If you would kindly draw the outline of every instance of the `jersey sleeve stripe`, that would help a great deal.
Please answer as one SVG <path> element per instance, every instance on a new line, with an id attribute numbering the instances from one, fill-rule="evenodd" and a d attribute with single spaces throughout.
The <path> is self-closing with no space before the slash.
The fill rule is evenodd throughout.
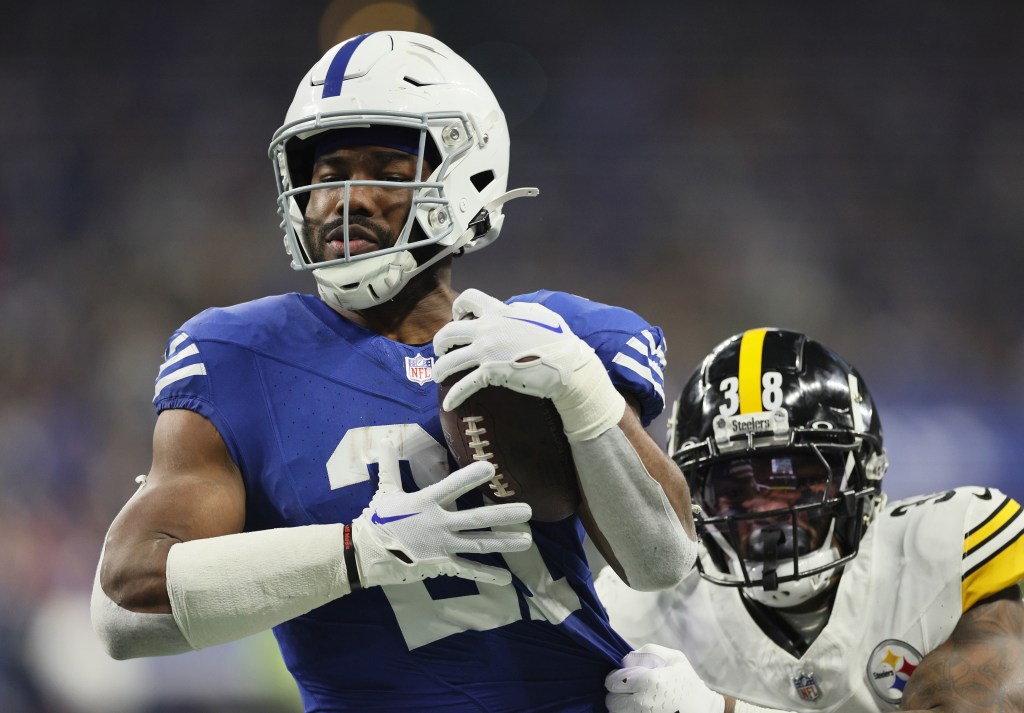
<path id="1" fill-rule="evenodd" d="M 205 364 L 201 363 L 197 363 L 184 366 L 164 376 L 157 381 L 155 386 L 154 401 L 158 398 L 161 391 L 169 385 L 182 379 L 194 376 L 205 376 L 207 372 Z"/>
<path id="2" fill-rule="evenodd" d="M 665 355 L 665 351 L 664 346 L 659 345 L 654 336 L 649 330 L 642 330 L 641 335 L 647 340 L 649 347 L 649 354 L 654 356 L 661 367 L 666 366 L 667 362 Z"/>
<path id="3" fill-rule="evenodd" d="M 167 359 L 159 368 L 159 372 L 162 373 L 170 366 L 189 356 L 198 354 L 198 347 L 193 343 L 188 346 Z"/>
<path id="4" fill-rule="evenodd" d="M 964 542 L 964 556 L 966 557 L 976 548 L 995 535 L 1020 515 L 1021 505 L 1007 496 L 992 513 L 980 524 L 968 532 Z"/>
<path id="5" fill-rule="evenodd" d="M 1024 579 L 1024 532 L 1017 532 L 1011 541 L 964 573 L 961 586 L 962 594 L 962 611 L 966 611 L 979 601 L 988 597 Z"/>
<path id="6" fill-rule="evenodd" d="M 638 361 L 631 357 L 619 352 L 613 358 L 613 362 L 635 373 L 642 378 L 650 382 L 663 401 L 665 398 L 663 385 L 660 378 L 656 378 L 651 368 L 641 365 Z"/>
<path id="7" fill-rule="evenodd" d="M 165 359 L 170 357 L 185 340 L 189 339 L 189 334 L 182 332 L 170 342 L 165 353 Z"/>
<path id="8" fill-rule="evenodd" d="M 962 568 L 968 574 L 976 569 L 1016 539 L 1024 530 L 1024 518 L 1020 518 L 1021 512 L 1020 505 L 1008 498 L 981 527 L 975 529 L 974 534 L 967 537 L 971 540 L 969 549 L 966 542 Z"/>
<path id="9" fill-rule="evenodd" d="M 662 367 L 664 363 L 664 358 L 654 344 L 651 335 L 645 331 L 644 334 L 648 340 L 648 344 L 644 344 L 641 340 L 634 336 L 627 341 L 627 346 L 633 349 L 645 358 L 651 371 L 656 373 L 661 381 L 663 381 L 663 372 Z"/>
<path id="10" fill-rule="evenodd" d="M 649 356 L 651 351 L 648 345 L 646 345 L 634 336 L 627 341 L 627 345 L 635 350 L 645 356 Z"/>

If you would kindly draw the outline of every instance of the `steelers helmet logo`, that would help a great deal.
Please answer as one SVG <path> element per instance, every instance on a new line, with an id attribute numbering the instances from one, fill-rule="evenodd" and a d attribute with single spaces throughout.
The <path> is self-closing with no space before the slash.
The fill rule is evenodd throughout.
<path id="1" fill-rule="evenodd" d="M 893 639 L 883 641 L 876 646 L 868 660 L 867 675 L 872 689 L 884 702 L 897 704 L 901 701 L 904 689 L 914 671 L 922 659 L 922 655 L 908 643 Z"/>

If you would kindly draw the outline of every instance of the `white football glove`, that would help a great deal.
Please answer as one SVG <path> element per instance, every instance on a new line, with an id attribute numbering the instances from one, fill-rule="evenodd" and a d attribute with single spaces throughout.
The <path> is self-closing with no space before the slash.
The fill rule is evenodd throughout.
<path id="1" fill-rule="evenodd" d="M 625 400 L 613 385 L 604 366 L 592 348 L 574 334 L 560 315 L 538 303 L 504 303 L 475 289 L 468 289 L 456 299 L 453 306 L 454 321 L 444 326 L 435 336 L 433 344 L 439 358 L 434 365 L 434 379 L 440 383 L 448 376 L 469 369 L 451 388 L 441 407 L 450 412 L 477 391 L 487 386 L 499 386 L 532 396 L 551 399 L 563 422 L 563 428 L 570 442 L 584 441 L 596 437 L 618 423 L 625 411 Z M 470 314 L 476 319 L 462 319 Z"/>
<path id="2" fill-rule="evenodd" d="M 652 644 L 648 644 L 624 656 L 622 668 L 614 670 L 606 677 L 605 686 L 609 692 L 605 699 L 609 713 L 723 713 L 725 706 L 724 696 L 709 689 L 694 670 L 685 655 L 677 650 Z"/>
<path id="3" fill-rule="evenodd" d="M 355 582 L 355 588 L 417 581 L 440 575 L 447 575 L 501 585 L 511 583 L 511 573 L 503 568 L 485 565 L 455 555 L 459 553 L 496 553 L 525 551 L 532 545 L 530 532 L 500 532 L 481 529 L 528 522 L 533 513 L 527 503 L 512 503 L 489 505 L 462 511 L 447 509 L 458 497 L 491 479 L 494 473 L 493 465 L 482 461 L 476 462 L 417 492 L 407 493 L 402 489 L 397 449 L 389 440 L 381 441 L 379 464 L 380 486 L 363 513 L 351 525 L 351 547 L 345 544 L 350 583 Z M 358 580 L 353 577 L 351 563 L 358 567 Z"/>

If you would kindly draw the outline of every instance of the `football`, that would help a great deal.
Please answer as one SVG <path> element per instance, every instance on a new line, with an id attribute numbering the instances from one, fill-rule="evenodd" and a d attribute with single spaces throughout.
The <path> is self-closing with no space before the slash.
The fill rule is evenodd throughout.
<path id="1" fill-rule="evenodd" d="M 574 463 L 558 412 L 550 400 L 529 396 L 503 387 L 491 386 L 482 388 L 449 413 L 440 406 L 448 390 L 465 372 L 452 375 L 438 386 L 438 400 L 441 424 L 448 447 L 461 468 L 477 460 L 487 460 L 495 466 L 495 477 L 479 489 L 492 502 L 525 502 L 532 506 L 534 520 L 552 522 L 564 519 L 576 511 L 581 500 Z"/>

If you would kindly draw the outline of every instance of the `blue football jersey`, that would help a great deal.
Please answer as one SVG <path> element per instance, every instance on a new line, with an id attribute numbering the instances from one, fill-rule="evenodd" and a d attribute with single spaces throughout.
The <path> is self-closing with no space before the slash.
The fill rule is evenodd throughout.
<path id="1" fill-rule="evenodd" d="M 203 312 L 183 325 L 170 339 L 156 383 L 154 400 L 157 410 L 189 408 L 214 423 L 245 479 L 247 530 L 353 521 L 364 509 L 377 488 L 377 466 L 372 460 L 373 442 L 386 435 L 398 446 L 404 487 L 409 491 L 437 481 L 454 469 L 440 428 L 432 344 L 400 344 L 348 321 L 312 295 L 287 294 Z M 535 545 L 523 553 L 475 556 L 478 560 L 510 569 L 514 584 L 503 587 L 448 577 L 361 590 L 274 628 L 284 661 L 297 682 L 307 711 L 604 711 L 604 677 L 631 648 L 612 629 L 596 595 L 582 545 L 583 527 L 574 516 L 555 523 L 530 522 Z M 617 387 L 635 396 L 646 425 L 663 409 L 664 338 L 662 332 L 632 312 L 558 292 L 538 292 L 513 299 L 540 302 L 562 315 L 574 332 L 595 348 Z M 459 507 L 479 506 L 483 500 L 476 490 L 460 498 Z"/>

